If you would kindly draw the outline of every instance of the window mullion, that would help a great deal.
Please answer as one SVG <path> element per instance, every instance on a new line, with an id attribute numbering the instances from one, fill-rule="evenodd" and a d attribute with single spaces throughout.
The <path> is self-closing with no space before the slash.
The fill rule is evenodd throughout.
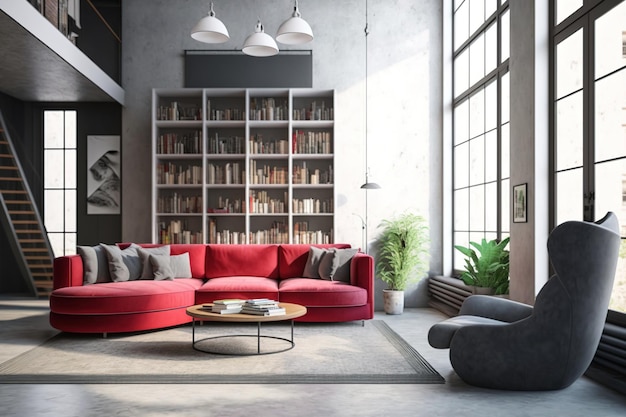
<path id="1" fill-rule="evenodd" d="M 592 50 L 593 35 L 588 14 L 583 20 L 583 108 L 583 192 L 584 196 L 583 205 L 583 219 L 586 221 L 594 221 L 593 191 L 594 193 L 594 161 L 593 138 L 593 130 L 594 126 L 592 113 L 594 108 L 593 103 L 593 66 L 591 54 Z"/>

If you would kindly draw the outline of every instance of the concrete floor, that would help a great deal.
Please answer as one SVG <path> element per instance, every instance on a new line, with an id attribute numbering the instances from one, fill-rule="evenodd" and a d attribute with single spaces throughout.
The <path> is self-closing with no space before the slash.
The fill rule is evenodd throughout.
<path id="1" fill-rule="evenodd" d="M 317 416 L 504 416 L 626 416 L 626 397 L 604 387 L 584 377 L 567 389 L 548 392 L 512 392 L 489 390 L 468 386 L 456 376 L 449 363 L 447 350 L 434 350 L 428 344 L 426 338 L 427 331 L 432 324 L 446 317 L 433 309 L 407 309 L 403 315 L 393 316 L 377 313 L 377 318 L 385 320 L 392 328 L 414 346 L 446 380 L 446 384 L 428 385 L 332 385 L 239 385 L 129 384 L 74 385 L 60 384 L 43 385 L 35 384 L 0 384 L 0 415 L 25 417 L 46 416 L 80 417 L 117 416 L 181 416 L 185 417 L 240 416 Z M 0 363 L 34 347 L 57 332 L 49 326 L 47 301 L 33 300 L 0 299 Z"/>

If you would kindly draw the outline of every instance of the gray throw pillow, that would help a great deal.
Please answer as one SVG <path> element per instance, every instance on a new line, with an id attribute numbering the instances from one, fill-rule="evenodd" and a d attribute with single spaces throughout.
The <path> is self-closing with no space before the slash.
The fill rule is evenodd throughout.
<path id="1" fill-rule="evenodd" d="M 328 280 L 345 282 L 350 283 L 350 267 L 351 261 L 358 251 L 358 249 L 339 249 L 331 248 L 323 257 L 319 266 L 319 274 L 322 279 Z"/>
<path id="2" fill-rule="evenodd" d="M 157 255 L 149 254 L 149 262 L 152 268 L 153 279 L 158 281 L 161 280 L 174 280 L 174 273 L 171 268 L 170 263 L 170 255 Z"/>
<path id="3" fill-rule="evenodd" d="M 77 252 L 82 257 L 84 273 L 83 281 L 83 285 L 107 282 L 111 281 L 108 264 L 107 256 L 102 247 L 98 246 L 93 247 L 87 246 L 77 246 Z"/>
<path id="4" fill-rule="evenodd" d="M 319 269 L 320 263 L 325 254 L 329 251 L 328 250 L 311 246 L 309 249 L 309 253 L 307 261 L 304 268 L 303 274 L 302 276 L 306 278 L 320 278 Z"/>
<path id="5" fill-rule="evenodd" d="M 175 278 L 192 278 L 192 275 L 190 263 L 189 252 L 184 253 L 170 256 L 170 266 L 173 272 Z"/>
<path id="6" fill-rule="evenodd" d="M 107 256 L 109 268 L 109 272 L 111 276 L 112 281 L 117 282 L 136 280 L 141 276 L 142 270 L 141 260 L 139 257 L 137 249 L 141 247 L 133 243 L 122 251 L 117 245 L 111 245 L 101 244 Z"/>
<path id="7" fill-rule="evenodd" d="M 170 256 L 170 248 L 169 244 L 164 246 L 157 247 L 151 248 L 138 248 L 137 251 L 142 263 L 142 271 L 141 275 L 139 279 L 146 280 L 152 280 L 153 276 L 152 265 L 150 264 L 149 257 L 150 255 L 165 256 Z"/>

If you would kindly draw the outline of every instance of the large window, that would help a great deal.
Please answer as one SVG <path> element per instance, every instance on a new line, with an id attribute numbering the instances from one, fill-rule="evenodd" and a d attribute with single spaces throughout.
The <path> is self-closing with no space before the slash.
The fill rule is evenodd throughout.
<path id="1" fill-rule="evenodd" d="M 560 0 L 555 3 L 553 110 L 554 114 L 554 202 L 554 223 L 559 224 L 567 220 L 597 220 L 605 215 L 607 211 L 613 211 L 618 215 L 621 227 L 622 247 L 613 293 L 609 308 L 621 312 L 626 312 L 626 213 L 626 0 L 592 0 L 580 1 Z"/>
<path id="2" fill-rule="evenodd" d="M 509 17 L 508 2 L 500 0 L 455 0 L 454 4 L 453 25 L 454 60 L 453 65 L 454 92 L 453 109 L 453 131 L 454 245 L 468 246 L 470 241 L 479 241 L 483 238 L 489 239 L 502 239 L 509 234 L 509 78 L 508 70 L 509 54 Z M 454 269 L 463 269 L 464 257 L 454 253 Z"/>
<path id="3" fill-rule="evenodd" d="M 76 243 L 76 111 L 62 110 L 45 110 L 44 115 L 44 221 L 50 243 L 56 257 L 75 253 Z"/>

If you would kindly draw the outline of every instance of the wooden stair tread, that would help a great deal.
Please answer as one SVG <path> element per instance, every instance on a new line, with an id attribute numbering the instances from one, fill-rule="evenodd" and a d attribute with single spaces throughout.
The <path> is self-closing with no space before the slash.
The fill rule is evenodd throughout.
<path id="1" fill-rule="evenodd" d="M 16 190 L 2 189 L 4 190 L 0 190 L 0 193 L 7 194 L 26 194 L 28 193 L 24 190 Z"/>
<path id="2" fill-rule="evenodd" d="M 5 203 L 10 204 L 31 204 L 30 200 L 28 199 L 17 200 L 11 199 L 13 200 L 5 200 Z"/>
<path id="3" fill-rule="evenodd" d="M 10 227 L 13 231 L 10 238 L 16 240 L 16 245 L 12 245 L 15 250 L 21 269 L 28 275 L 26 278 L 31 282 L 34 294 L 40 297 L 49 297 L 53 286 L 53 277 L 54 273 L 53 264 L 54 259 L 48 244 L 48 239 L 27 186 L 27 180 L 23 175 L 18 161 L 19 157 L 13 151 L 10 135 L 0 127 L 0 199 L 3 203 L 3 212 L 11 223 Z"/>

